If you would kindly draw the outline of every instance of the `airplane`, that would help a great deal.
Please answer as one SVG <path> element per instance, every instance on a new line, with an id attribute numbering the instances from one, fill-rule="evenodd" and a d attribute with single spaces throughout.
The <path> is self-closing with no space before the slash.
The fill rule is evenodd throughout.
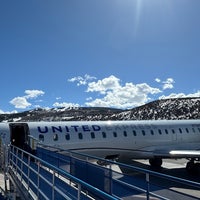
<path id="1" fill-rule="evenodd" d="M 60 148 L 68 150 L 80 152 L 107 159 L 116 159 L 120 162 L 128 163 L 133 159 L 149 159 L 149 162 L 152 167 L 161 167 L 162 163 L 162 159 L 169 158 L 187 158 L 189 161 L 186 166 L 187 171 L 192 171 L 198 167 L 199 167 L 200 155 L 200 120 L 150 120 L 144 121 L 72 121 L 50 122 L 18 122 L 0 123 L 0 142 L 5 145 L 11 144 L 23 149 L 36 150 L 37 143 Z"/>

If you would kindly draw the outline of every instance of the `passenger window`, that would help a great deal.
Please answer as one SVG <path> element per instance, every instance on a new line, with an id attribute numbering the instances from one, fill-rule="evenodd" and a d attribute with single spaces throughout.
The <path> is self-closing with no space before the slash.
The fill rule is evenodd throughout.
<path id="1" fill-rule="evenodd" d="M 117 137 L 117 133 L 115 132 L 113 132 L 113 136 L 116 137 Z"/>
<path id="2" fill-rule="evenodd" d="M 66 140 L 70 140 L 70 134 L 66 134 L 65 137 Z"/>
<path id="3" fill-rule="evenodd" d="M 91 138 L 94 139 L 95 137 L 95 133 L 93 132 L 91 132 Z"/>
<path id="4" fill-rule="evenodd" d="M 126 138 L 127 136 L 127 132 L 125 130 L 123 133 Z"/>
<path id="5" fill-rule="evenodd" d="M 133 130 L 133 135 L 136 136 L 137 134 L 135 130 Z"/>
<path id="6" fill-rule="evenodd" d="M 179 132 L 182 133 L 182 129 L 180 128 L 179 127 Z"/>
<path id="7" fill-rule="evenodd" d="M 158 130 L 159 134 L 162 134 L 162 131 L 160 129 Z"/>
<path id="8" fill-rule="evenodd" d="M 102 133 L 103 138 L 106 138 L 106 134 L 107 133 L 103 132 Z"/>
<path id="9" fill-rule="evenodd" d="M 200 132 L 200 128 L 198 128 L 199 133 Z"/>
<path id="10" fill-rule="evenodd" d="M 168 134 L 168 130 L 166 129 L 165 128 L 165 133 Z"/>
<path id="11" fill-rule="evenodd" d="M 39 137 L 39 141 L 42 142 L 44 141 L 44 135 L 40 134 Z"/>
<path id="12" fill-rule="evenodd" d="M 192 129 L 195 134 L 195 129 L 193 127 Z"/>
<path id="13" fill-rule="evenodd" d="M 53 140 L 56 141 L 58 140 L 58 134 L 54 134 L 53 136 Z"/>
<path id="14" fill-rule="evenodd" d="M 78 133 L 78 135 L 79 139 L 83 139 L 83 137 L 82 133 Z"/>
<path id="15" fill-rule="evenodd" d="M 186 132 L 189 133 L 188 127 L 187 129 L 186 127 Z"/>
<path id="16" fill-rule="evenodd" d="M 173 129 L 172 128 L 172 133 L 175 134 L 175 130 Z"/>
<path id="17" fill-rule="evenodd" d="M 151 135 L 154 135 L 154 131 L 152 129 L 151 131 Z"/>
<path id="18" fill-rule="evenodd" d="M 142 133 L 145 137 L 145 132 L 146 131 L 142 130 Z"/>

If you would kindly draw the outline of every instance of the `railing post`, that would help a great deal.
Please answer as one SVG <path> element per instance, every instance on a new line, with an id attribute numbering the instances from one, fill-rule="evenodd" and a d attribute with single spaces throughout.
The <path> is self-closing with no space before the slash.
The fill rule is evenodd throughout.
<path id="1" fill-rule="evenodd" d="M 110 183 L 109 185 L 110 185 L 109 191 L 112 196 L 113 192 L 113 189 L 112 184 L 113 186 L 112 172 L 112 165 L 110 162 L 109 167 L 109 177 L 110 181 L 109 179 Z"/>
<path id="2" fill-rule="evenodd" d="M 147 200 L 149 200 L 149 193 L 150 189 L 149 180 L 149 173 L 146 173 L 146 177 L 147 189 L 147 193 L 146 191 L 147 195 Z"/>
<path id="3" fill-rule="evenodd" d="M 55 198 L 55 191 L 54 193 L 55 187 L 55 171 L 53 171 L 53 175 L 52 186 L 52 200 L 56 199 Z"/>
<path id="4" fill-rule="evenodd" d="M 77 200 L 80 200 L 81 198 L 81 186 L 82 185 L 78 184 L 78 195 Z"/>
<path id="5" fill-rule="evenodd" d="M 28 192 L 30 188 L 30 155 L 28 155 Z"/>
<path id="6" fill-rule="evenodd" d="M 37 175 L 38 180 L 37 178 L 37 199 L 39 200 L 39 193 L 40 187 L 39 189 L 40 185 L 39 182 L 40 184 L 40 163 L 38 160 L 38 164 L 37 162 L 38 166 Z"/>
<path id="7" fill-rule="evenodd" d="M 54 193 L 55 187 L 55 171 L 53 171 L 53 175 L 52 186 L 52 200 L 56 199 L 55 198 L 54 195 L 55 197 L 55 191 Z"/>
<path id="8" fill-rule="evenodd" d="M 16 169 L 16 173 L 17 175 L 18 163 L 18 156 L 19 158 L 18 152 L 19 152 L 17 147 L 16 152 L 15 158 L 16 160 L 16 167 L 15 165 Z"/>
<path id="9" fill-rule="evenodd" d="M 21 174 L 20 173 L 21 177 L 21 182 L 22 180 L 23 168 L 23 164 L 24 152 L 22 150 L 21 157 L 21 164 L 20 168 Z"/>

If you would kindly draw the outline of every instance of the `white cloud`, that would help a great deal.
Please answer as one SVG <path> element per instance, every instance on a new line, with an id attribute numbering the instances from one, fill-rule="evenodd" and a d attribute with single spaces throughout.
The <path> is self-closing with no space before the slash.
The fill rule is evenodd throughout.
<path id="1" fill-rule="evenodd" d="M 14 108 L 17 108 L 24 109 L 29 107 L 33 105 L 31 103 L 26 100 L 30 99 L 34 99 L 45 94 L 43 91 L 39 90 L 25 90 L 25 94 L 27 95 L 20 97 L 16 97 L 11 100 L 10 103 L 16 107 Z"/>
<path id="2" fill-rule="evenodd" d="M 163 95 L 158 98 L 161 99 L 165 99 L 176 98 L 180 98 L 195 97 L 200 97 L 200 91 L 198 91 L 192 94 L 177 93 L 171 93 L 171 94 L 167 96 Z"/>
<path id="3" fill-rule="evenodd" d="M 88 84 L 89 81 L 96 79 L 96 77 L 91 76 L 87 74 L 85 74 L 84 77 L 79 76 L 71 78 L 72 79 L 68 79 L 69 82 L 77 82 L 77 86 L 84 85 Z"/>
<path id="4" fill-rule="evenodd" d="M 170 89 L 171 89 L 175 86 L 172 85 L 176 82 L 171 78 L 167 78 L 166 81 L 161 82 L 163 83 L 163 90 Z"/>
<path id="5" fill-rule="evenodd" d="M 173 89 L 174 88 L 174 84 L 175 82 L 173 78 L 168 78 L 164 81 L 163 82 L 160 78 L 156 78 L 155 80 L 157 83 L 161 83 L 162 85 L 162 89 L 164 90 L 169 89 Z"/>
<path id="6" fill-rule="evenodd" d="M 18 113 L 17 110 L 9 111 L 4 111 L 0 109 L 0 114 L 5 114 Z"/>
<path id="7" fill-rule="evenodd" d="M 27 99 L 29 99 L 38 98 L 36 97 L 41 96 L 45 94 L 43 91 L 39 90 L 25 90 L 25 94 L 28 94 L 25 96 L 23 96 Z"/>
<path id="8" fill-rule="evenodd" d="M 64 102 L 60 103 L 58 102 L 56 102 L 52 105 L 55 107 L 68 107 L 66 108 L 71 107 L 80 107 L 80 105 L 79 104 L 71 103 Z"/>
<path id="9" fill-rule="evenodd" d="M 156 78 L 155 81 L 159 83 L 162 81 L 158 78 Z"/>
<path id="10" fill-rule="evenodd" d="M 15 106 L 15 108 L 25 109 L 26 108 L 32 105 L 31 104 L 31 103 L 28 102 L 25 97 L 16 97 L 10 101 L 11 104 Z"/>
<path id="11" fill-rule="evenodd" d="M 156 94 L 161 92 L 158 88 L 154 88 L 145 83 L 139 84 L 134 85 L 133 83 L 127 83 L 124 85 L 120 85 L 120 79 L 112 75 L 112 76 L 88 84 L 87 92 L 99 92 L 99 93 L 104 95 L 104 97 L 102 98 L 98 98 L 92 101 L 91 101 L 84 103 L 88 106 L 96 106 L 109 107 L 126 108 L 130 108 L 132 107 L 141 105 L 146 103 L 149 99 L 149 95 L 152 94 Z"/>
<path id="12" fill-rule="evenodd" d="M 164 81 L 158 78 L 154 79 L 160 85 L 158 88 L 152 87 L 146 83 L 142 83 L 136 84 L 129 82 L 123 84 L 121 80 L 113 75 L 99 80 L 93 81 L 97 78 L 86 74 L 84 77 L 78 76 L 67 81 L 77 83 L 77 86 L 85 85 L 86 89 L 85 91 L 88 95 L 85 99 L 85 105 L 95 107 L 111 107 L 120 108 L 124 109 L 131 108 L 142 105 L 155 98 L 155 97 L 160 99 L 173 98 L 196 97 L 200 97 L 200 90 L 192 94 L 176 93 L 172 93 L 166 97 L 163 92 L 167 89 L 173 89 L 175 82 L 173 78 L 168 78 Z M 13 98 L 10 102 L 16 108 L 25 109 L 29 107 L 40 107 L 39 102 L 42 100 L 37 98 L 45 94 L 42 90 L 25 90 L 25 95 Z M 56 101 L 53 105 L 55 107 L 80 107 L 80 105 L 75 103 L 65 102 L 59 102 L 62 98 L 57 96 Z M 5 113 L 4 111 L 0 110 L 0 113 Z M 164 94 L 159 97 L 160 93 Z M 34 100 L 34 104 L 32 103 Z"/>
<path id="13" fill-rule="evenodd" d="M 87 92 L 101 92 L 99 93 L 104 94 L 109 90 L 113 90 L 120 87 L 119 81 L 120 81 L 119 79 L 112 75 L 110 77 L 102 79 L 103 80 L 99 80 L 96 82 L 92 82 L 88 84 Z"/>

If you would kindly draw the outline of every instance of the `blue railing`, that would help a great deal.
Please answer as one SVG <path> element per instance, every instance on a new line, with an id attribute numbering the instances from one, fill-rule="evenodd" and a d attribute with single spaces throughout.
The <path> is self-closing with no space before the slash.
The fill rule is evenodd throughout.
<path id="1" fill-rule="evenodd" d="M 48 199 L 79 199 L 106 199 L 111 200 L 118 199 L 97 188 L 70 174 L 66 171 L 51 164 L 37 157 L 14 146 L 10 146 L 8 165 L 10 175 L 16 179 L 19 185 L 18 186 L 22 188 L 31 196 L 35 199 L 41 199 L 39 200 Z"/>
<path id="2" fill-rule="evenodd" d="M 62 149 L 49 147 L 45 146 L 46 147 L 38 147 L 38 156 L 57 167 L 63 169 L 82 180 L 117 198 L 122 198 L 129 195 L 145 195 L 147 200 L 151 197 L 156 197 L 163 200 L 170 199 L 174 199 L 174 195 L 179 195 L 179 199 L 181 195 L 190 197 L 190 194 L 186 194 L 182 192 L 174 190 L 173 188 L 178 186 L 179 187 L 196 190 L 198 192 L 200 189 L 200 183 L 195 182 L 188 180 L 167 175 L 137 167 L 103 159 L 97 157 L 71 151 L 67 151 Z M 116 165 L 125 170 L 132 174 L 131 175 L 122 173 L 119 171 L 113 170 L 112 165 Z M 88 162 L 92 160 L 99 160 L 103 163 L 107 163 L 109 165 L 107 167 L 103 167 L 90 162 Z M 161 195 L 160 191 L 164 189 L 167 190 L 166 195 Z M 94 180 L 94 175 L 98 181 Z M 167 180 L 168 185 L 164 184 Z M 154 180 L 156 176 L 156 181 Z"/>

